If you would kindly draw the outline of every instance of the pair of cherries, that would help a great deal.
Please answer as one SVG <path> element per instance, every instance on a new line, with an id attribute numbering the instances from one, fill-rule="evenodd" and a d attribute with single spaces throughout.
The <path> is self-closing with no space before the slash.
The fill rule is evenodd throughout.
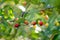
<path id="1" fill-rule="evenodd" d="M 43 22 L 42 21 L 38 21 L 38 23 L 41 27 L 43 24 Z M 36 25 L 36 24 L 35 20 L 33 23 L 32 21 L 32 25 Z"/>

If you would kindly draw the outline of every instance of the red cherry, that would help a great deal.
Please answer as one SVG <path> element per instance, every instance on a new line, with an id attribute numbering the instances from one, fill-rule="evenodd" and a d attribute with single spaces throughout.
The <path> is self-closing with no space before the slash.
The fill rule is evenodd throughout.
<path id="1" fill-rule="evenodd" d="M 25 19 L 24 24 L 28 25 L 29 24 L 27 20 L 26 21 Z"/>
<path id="2" fill-rule="evenodd" d="M 43 22 L 42 21 L 38 21 L 38 23 L 41 27 L 43 24 Z"/>
<path id="3" fill-rule="evenodd" d="M 15 24 L 14 27 L 18 28 L 20 25 L 19 24 Z"/>
<path id="4" fill-rule="evenodd" d="M 35 21 L 30 24 L 35 25 L 36 25 L 36 22 Z"/>

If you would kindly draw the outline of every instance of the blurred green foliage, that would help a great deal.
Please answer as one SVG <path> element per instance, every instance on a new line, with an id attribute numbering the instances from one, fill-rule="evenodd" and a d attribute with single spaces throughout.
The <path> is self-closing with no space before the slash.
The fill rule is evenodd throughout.
<path id="1" fill-rule="evenodd" d="M 60 40 L 60 33 L 57 32 L 60 32 L 60 25 L 59 26 L 55 26 L 55 24 L 54 24 L 55 20 L 58 20 L 58 22 L 60 22 L 60 0 L 0 0 L 0 16 L 2 16 L 2 18 L 0 18 L 0 38 L 4 37 L 3 38 L 6 38 L 8 40 L 12 38 L 13 39 L 15 37 L 15 38 L 21 35 L 23 35 L 24 37 L 28 37 L 31 38 L 31 40 L 40 40 L 40 39 L 38 39 L 40 36 L 41 40 L 50 40 L 52 38 L 49 36 L 53 34 L 54 35 L 55 33 L 58 33 L 59 34 L 54 36 L 53 40 Z M 43 31 L 39 32 L 39 33 L 36 33 L 34 32 L 34 28 L 31 28 L 29 27 L 30 25 L 26 25 L 24 24 L 24 20 L 28 20 L 29 22 L 31 24 L 30 22 L 35 21 L 38 22 L 38 20 L 42 20 L 45 24 L 47 21 L 49 24 L 48 28 L 42 28 Z M 26 7 L 26 11 L 24 15 L 23 18 L 21 17 L 22 11 L 19 8 L 16 7 L 19 4 L 19 5 L 22 5 L 22 2 L 26 1 L 27 2 L 27 5 L 25 6 Z M 43 16 L 42 17 L 40 12 L 41 9 L 44 9 L 45 11 L 44 17 L 45 15 L 48 15 L 49 16 L 49 20 L 48 21 L 43 18 Z M 20 25 L 19 28 L 16 29 L 16 28 L 14 28 L 14 25 L 15 23 L 19 23 Z M 49 8 L 47 6 L 48 4 L 54 7 L 53 8 Z M 13 20 L 15 16 L 15 18 L 19 18 L 19 20 L 18 21 Z M 10 24 L 6 21 L 9 20 L 11 22 Z M 42 26 L 45 27 L 45 26 Z M 39 25 L 37 24 L 37 25 Z M 8 38 L 9 38 L 9 39 Z"/>

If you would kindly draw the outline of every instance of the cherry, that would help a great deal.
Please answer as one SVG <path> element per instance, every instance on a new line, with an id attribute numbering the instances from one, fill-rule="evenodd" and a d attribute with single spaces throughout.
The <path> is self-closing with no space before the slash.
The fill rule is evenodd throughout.
<path id="1" fill-rule="evenodd" d="M 18 23 L 13 26 L 16 28 L 18 28 L 20 25 Z"/>
<path id="2" fill-rule="evenodd" d="M 22 4 L 25 6 L 27 6 L 25 5 L 27 4 L 25 0 Z"/>
<path id="3" fill-rule="evenodd" d="M 35 21 L 30 24 L 35 25 L 36 25 L 36 22 Z"/>
<path id="4" fill-rule="evenodd" d="M 25 19 L 24 24 L 28 25 L 29 24 L 27 20 L 26 21 Z"/>
<path id="5" fill-rule="evenodd" d="M 47 16 L 46 14 L 45 19 L 48 20 L 49 18 L 48 14 Z"/>
<path id="6" fill-rule="evenodd" d="M 41 27 L 43 24 L 43 22 L 42 21 L 38 21 L 38 23 Z"/>

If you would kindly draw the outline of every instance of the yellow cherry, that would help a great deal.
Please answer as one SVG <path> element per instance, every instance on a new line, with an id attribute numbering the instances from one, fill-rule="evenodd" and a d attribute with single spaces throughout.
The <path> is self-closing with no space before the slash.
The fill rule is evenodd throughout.
<path id="1" fill-rule="evenodd" d="M 27 3 L 26 2 L 26 1 L 22 2 L 22 3 L 25 7 Z"/>
<path id="2" fill-rule="evenodd" d="M 59 26 L 59 23 L 57 21 L 56 26 Z"/>
<path id="3" fill-rule="evenodd" d="M 58 26 L 59 26 L 59 24 L 58 20 L 55 20 L 55 25 Z"/>
<path id="4" fill-rule="evenodd" d="M 49 18 L 48 14 L 47 16 L 46 14 L 45 19 L 48 20 Z"/>
<path id="5" fill-rule="evenodd" d="M 36 25 L 33 25 L 34 30 L 36 27 Z"/>
<path id="6" fill-rule="evenodd" d="M 45 25 L 47 28 L 49 24 L 47 23 Z"/>

